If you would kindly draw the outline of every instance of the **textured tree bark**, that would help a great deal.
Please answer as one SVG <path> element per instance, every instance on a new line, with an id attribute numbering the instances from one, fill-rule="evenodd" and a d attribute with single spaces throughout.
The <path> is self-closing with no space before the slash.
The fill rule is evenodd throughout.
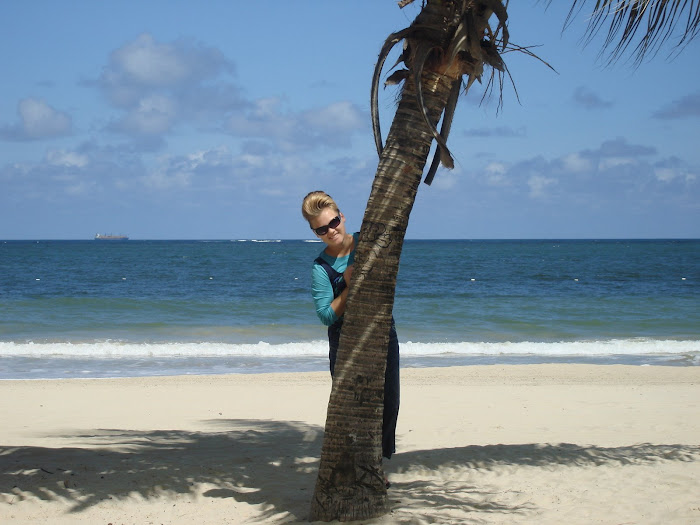
<path id="1" fill-rule="evenodd" d="M 384 375 L 395 288 L 404 236 L 433 137 L 417 104 L 414 83 L 410 79 L 405 86 L 377 171 L 363 221 L 340 342 L 333 386 L 329 404 L 318 478 L 312 503 L 311 520 L 337 520 L 344 521 L 365 519 L 381 515 L 387 512 L 381 444 Z M 424 94 L 431 121 L 436 125 L 447 102 L 453 79 L 426 71 L 423 78 Z"/>

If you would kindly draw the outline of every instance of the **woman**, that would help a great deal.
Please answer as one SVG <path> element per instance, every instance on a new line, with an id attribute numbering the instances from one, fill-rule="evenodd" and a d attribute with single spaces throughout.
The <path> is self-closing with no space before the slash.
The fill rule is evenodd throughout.
<path id="1" fill-rule="evenodd" d="M 303 200 L 302 213 L 317 237 L 325 243 L 326 247 L 315 260 L 312 272 L 312 295 L 318 316 L 322 323 L 328 327 L 330 371 L 333 376 L 348 292 L 348 287 L 352 274 L 355 250 L 359 234 L 347 234 L 345 227 L 345 218 L 332 198 L 323 191 L 315 191 L 308 194 Z M 392 318 L 387 356 L 387 363 L 385 375 L 382 450 L 384 457 L 390 458 L 395 451 L 395 433 L 399 407 L 399 346 L 394 323 Z"/>

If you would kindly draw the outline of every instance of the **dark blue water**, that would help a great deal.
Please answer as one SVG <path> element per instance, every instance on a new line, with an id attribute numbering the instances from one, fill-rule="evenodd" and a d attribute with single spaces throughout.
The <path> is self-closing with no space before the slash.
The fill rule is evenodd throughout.
<path id="1" fill-rule="evenodd" d="M 240 368 L 254 371 L 325 366 L 325 332 L 316 318 L 309 293 L 311 262 L 324 245 L 305 241 L 133 241 L 121 242 L 69 241 L 0 241 L 0 367 L 0 377 L 52 376 L 52 370 L 80 363 L 83 373 L 103 376 L 111 358 L 122 375 L 140 375 L 176 369 L 213 371 L 229 360 L 225 370 Z M 404 357 L 420 366 L 468 359 L 489 361 L 555 359 L 640 360 L 679 364 L 696 364 L 700 345 L 700 240 L 540 241 L 407 241 L 404 246 L 397 286 L 395 314 Z M 24 373 L 35 364 L 37 373 Z"/>

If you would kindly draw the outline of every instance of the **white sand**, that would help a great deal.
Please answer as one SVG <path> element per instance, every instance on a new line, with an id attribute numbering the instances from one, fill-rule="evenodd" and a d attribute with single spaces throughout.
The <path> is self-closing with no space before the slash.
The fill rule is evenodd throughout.
<path id="1" fill-rule="evenodd" d="M 392 514 L 362 523 L 594 524 L 700 524 L 700 368 L 563 365 L 521 365 L 402 370 L 402 401 L 398 433 L 398 453 L 384 465 L 393 484 L 389 491 Z M 306 521 L 317 468 L 330 383 L 327 373 L 301 373 L 103 380 L 0 381 L 0 523 L 183 524 L 292 523 Z"/>

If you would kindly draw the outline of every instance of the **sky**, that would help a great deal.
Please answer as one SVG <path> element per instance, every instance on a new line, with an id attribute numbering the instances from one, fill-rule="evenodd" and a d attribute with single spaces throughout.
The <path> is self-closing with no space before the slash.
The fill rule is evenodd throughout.
<path id="1" fill-rule="evenodd" d="M 348 220 L 348 230 L 359 230 L 378 161 L 369 121 L 371 77 L 381 46 L 389 34 L 408 26 L 419 11 L 420 1 L 400 10 L 395 0 L 211 1 L 195 3 L 175 0 L 72 2 L 26 0 L 0 4 L 0 239 L 90 239 L 97 233 L 123 233 L 134 239 L 313 239 L 299 209 L 307 192 L 322 188 L 334 197 Z M 700 41 L 691 42 L 678 55 L 669 45 L 637 68 L 627 59 L 610 66 L 600 58 L 601 38 L 584 46 L 585 16 L 579 16 L 563 31 L 568 1 L 546 9 L 541 1 L 511 2 L 509 24 L 510 42 L 531 49 L 541 60 L 514 51 L 503 55 L 512 78 L 505 83 L 501 108 L 496 95 L 484 98 L 484 86 L 478 84 L 461 98 L 448 143 L 455 158 L 454 170 L 440 169 L 432 185 L 421 184 L 407 231 L 407 239 L 624 238 L 700 238 Z M 388 130 L 396 105 L 397 89 L 381 88 L 379 104 L 383 130 Z"/>

